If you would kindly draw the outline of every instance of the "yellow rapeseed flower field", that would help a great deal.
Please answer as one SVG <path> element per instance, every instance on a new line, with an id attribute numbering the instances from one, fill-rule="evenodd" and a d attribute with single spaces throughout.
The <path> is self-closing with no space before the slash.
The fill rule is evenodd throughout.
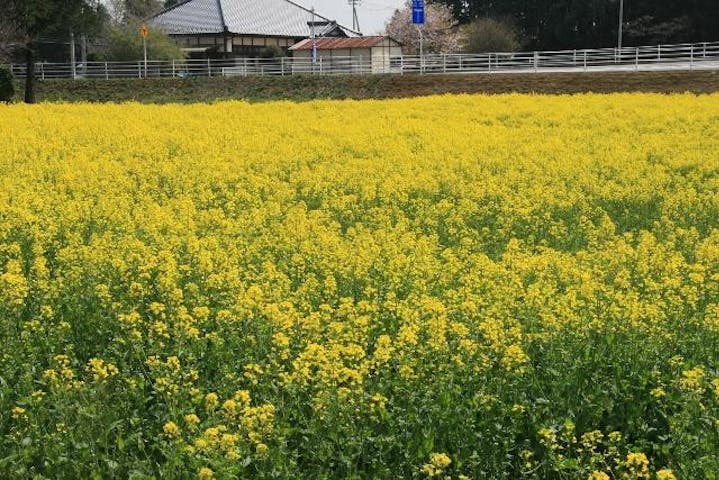
<path id="1" fill-rule="evenodd" d="M 132 478 L 379 479 L 718 479 L 719 453 L 719 95 L 587 95 L 569 96 L 447 96 L 385 101 L 332 101 L 172 105 L 54 104 L 0 107 L 0 479 Z"/>

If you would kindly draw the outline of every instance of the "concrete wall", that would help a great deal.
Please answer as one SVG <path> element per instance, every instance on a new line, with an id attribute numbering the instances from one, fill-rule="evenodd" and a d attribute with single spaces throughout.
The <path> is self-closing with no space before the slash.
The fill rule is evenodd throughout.
<path id="1" fill-rule="evenodd" d="M 316 69 L 331 70 L 335 70 L 350 73 L 355 72 L 357 73 L 371 71 L 371 50 L 368 48 L 361 49 L 338 49 L 318 50 L 318 65 L 315 66 Z M 308 63 L 302 62 L 304 66 L 296 65 L 295 71 L 302 69 L 309 71 L 313 70 L 309 65 L 312 53 L 312 50 L 297 50 L 292 52 L 292 57 L 300 59 L 304 59 Z"/>
<path id="2" fill-rule="evenodd" d="M 393 41 L 389 40 L 385 40 L 381 45 L 372 48 L 372 54 L 371 67 L 372 73 L 390 73 L 392 66 L 391 59 L 402 55 L 402 50 L 400 45 Z"/>

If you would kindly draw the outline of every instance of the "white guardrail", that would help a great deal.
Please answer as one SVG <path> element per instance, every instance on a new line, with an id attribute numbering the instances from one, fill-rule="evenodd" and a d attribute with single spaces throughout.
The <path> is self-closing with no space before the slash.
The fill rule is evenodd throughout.
<path id="1" fill-rule="evenodd" d="M 364 57 L 359 56 L 345 57 L 320 56 L 316 62 L 306 57 L 207 59 L 172 61 L 99 62 L 76 63 L 75 69 L 71 63 L 36 63 L 36 75 L 41 80 L 57 78 L 89 78 L 106 79 L 117 78 L 196 77 L 313 74 L 425 74 L 534 72 L 539 73 L 555 72 L 684 70 L 719 69 L 719 41 L 703 43 L 596 49 L 506 53 L 460 54 L 435 54 L 422 56 Z M 26 71 L 26 65 L 10 64 L 15 77 L 24 78 Z"/>

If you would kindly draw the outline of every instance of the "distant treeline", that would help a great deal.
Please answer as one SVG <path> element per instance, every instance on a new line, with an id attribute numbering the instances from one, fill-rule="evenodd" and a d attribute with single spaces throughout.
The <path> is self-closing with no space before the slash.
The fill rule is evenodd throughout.
<path id="1" fill-rule="evenodd" d="M 460 23 L 468 23 L 477 18 L 490 17 L 512 24 L 519 32 L 523 47 L 530 49 L 598 48 L 616 44 L 619 24 L 619 0 L 433 0 L 449 6 Z M 719 0 L 624 0 L 624 37 L 626 45 L 649 45 L 664 43 L 698 42 L 719 40 Z"/>

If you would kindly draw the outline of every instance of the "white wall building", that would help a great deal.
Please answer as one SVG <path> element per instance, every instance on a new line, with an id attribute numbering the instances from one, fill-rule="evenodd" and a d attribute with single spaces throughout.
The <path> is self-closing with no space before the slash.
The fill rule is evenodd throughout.
<path id="1" fill-rule="evenodd" d="M 401 58 L 402 52 L 402 45 L 392 38 L 385 36 L 369 36 L 365 37 L 335 38 L 307 38 L 289 48 L 294 58 L 307 58 L 306 66 L 311 63 L 313 47 L 316 49 L 317 55 L 314 68 L 329 71 L 347 72 L 358 71 L 377 73 L 388 73 L 394 65 L 392 60 Z"/>

